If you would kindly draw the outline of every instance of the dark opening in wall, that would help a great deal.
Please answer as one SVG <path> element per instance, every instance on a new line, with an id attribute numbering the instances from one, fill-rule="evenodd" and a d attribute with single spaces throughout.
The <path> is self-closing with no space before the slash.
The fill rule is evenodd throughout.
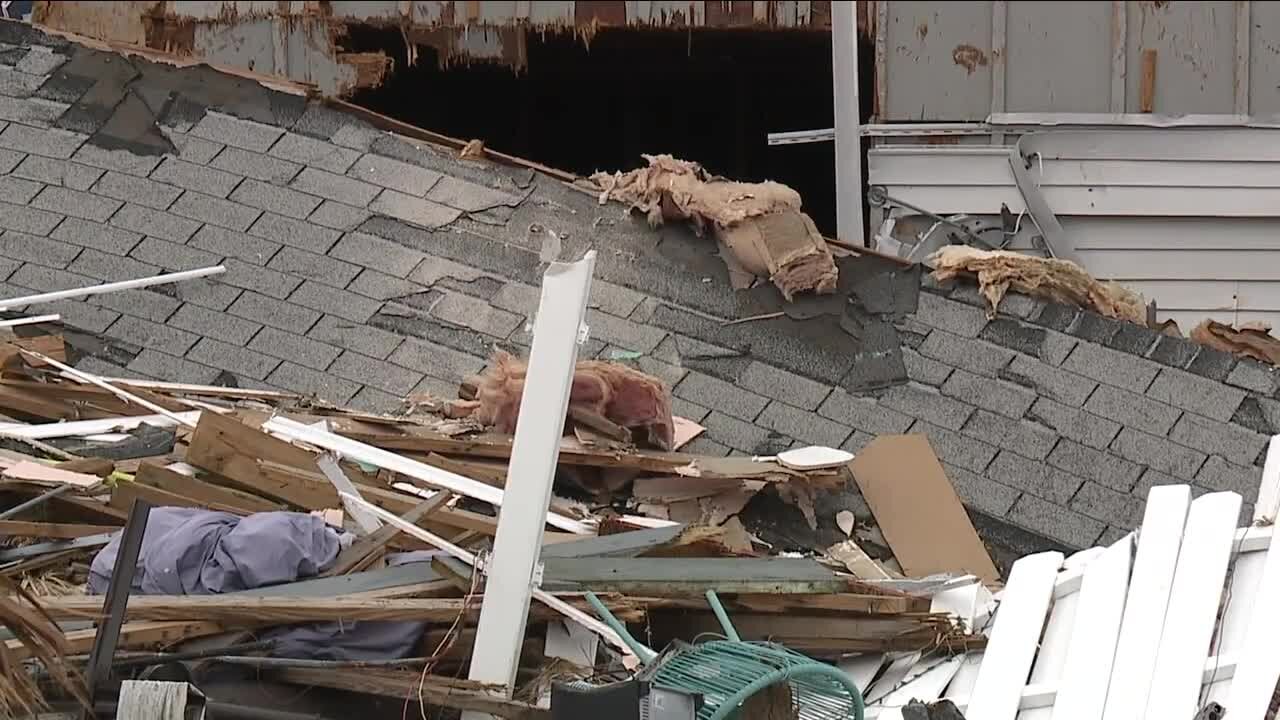
<path id="1" fill-rule="evenodd" d="M 828 128 L 833 125 L 833 95 L 830 33 L 820 31 L 676 30 L 601 30 L 586 44 L 572 33 L 526 33 L 526 68 L 519 72 L 498 63 L 455 63 L 442 70 L 435 49 L 420 45 L 416 64 L 408 67 L 401 32 L 353 28 L 344 44 L 353 51 L 382 50 L 396 59 L 396 69 L 382 87 L 360 91 L 353 102 L 422 128 L 464 139 L 483 139 L 485 146 L 578 174 L 631 169 L 644 163 L 640 155 L 665 153 L 701 163 L 712 172 L 743 181 L 775 180 L 795 187 L 822 232 L 835 235 L 834 144 L 830 142 L 769 147 L 768 132 Z M 863 97 L 871 98 L 870 73 L 864 73 Z M 865 51 L 859 62 L 869 68 L 872 58 Z"/>

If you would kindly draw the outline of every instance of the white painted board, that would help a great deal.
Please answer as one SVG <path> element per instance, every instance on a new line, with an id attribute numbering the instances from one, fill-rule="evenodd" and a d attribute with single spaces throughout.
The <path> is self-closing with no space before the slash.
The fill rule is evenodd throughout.
<path id="1" fill-rule="evenodd" d="M 1127 536 L 1111 546 L 1086 569 L 1078 599 L 1076 616 L 1052 714 L 1052 720 L 1101 720 L 1106 700 L 1106 689 L 1109 682 L 1121 625 L 1130 574 L 1133 543 L 1132 536 Z"/>

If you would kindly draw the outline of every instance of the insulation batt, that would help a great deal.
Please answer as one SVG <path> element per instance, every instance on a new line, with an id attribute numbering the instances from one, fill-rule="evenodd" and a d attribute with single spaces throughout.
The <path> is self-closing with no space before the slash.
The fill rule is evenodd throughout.
<path id="1" fill-rule="evenodd" d="M 621 364 L 601 361 L 581 361 L 577 364 L 570 392 L 569 406 L 584 409 L 604 417 L 622 427 L 647 429 L 649 444 L 665 450 L 672 449 L 674 436 L 670 389 L 661 380 Z M 519 412 L 527 369 L 526 363 L 505 352 L 499 351 L 494 356 L 487 369 L 474 379 L 477 388 L 476 405 L 470 417 L 503 433 L 514 433 Z"/>

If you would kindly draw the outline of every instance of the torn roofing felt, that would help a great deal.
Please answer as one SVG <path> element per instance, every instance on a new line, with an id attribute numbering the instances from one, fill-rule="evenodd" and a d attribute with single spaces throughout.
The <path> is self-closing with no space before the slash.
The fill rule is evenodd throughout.
<path id="1" fill-rule="evenodd" d="M 495 348 L 526 354 L 548 232 L 554 233 L 563 259 L 598 250 L 583 358 L 620 359 L 672 385 L 674 412 L 708 428 L 688 449 L 701 454 L 771 454 L 798 443 L 860 449 L 876 434 L 925 433 L 989 544 L 1019 552 L 1053 546 L 1089 547 L 1138 525 L 1148 487 L 1184 481 L 1202 490 L 1233 489 L 1254 500 L 1266 437 L 1280 429 L 1280 382 L 1259 363 L 1067 306 L 1010 295 L 992 319 L 970 280 L 941 287 L 915 269 L 874 258 L 840 257 L 836 292 L 784 300 L 770 284 L 735 292 L 715 242 L 676 222 L 651 230 L 644 218 L 543 174 L 469 158 L 375 128 L 362 118 L 206 68 L 176 68 L 87 49 L 17 23 L 0 24 L 0 276 L 5 298 L 222 263 L 228 271 L 217 278 L 41 305 L 40 313 L 60 313 L 81 368 L 104 375 L 289 389 L 381 412 L 395 409 L 413 391 L 453 397 L 461 380 L 483 369 Z M 795 547 L 828 546 L 838 539 L 834 513 L 861 505 L 853 489 L 820 502 L 816 532 L 791 508 L 764 495 L 745 511 L 773 542 Z M 115 134 L 113 122 L 130 97 L 172 148 Z"/>

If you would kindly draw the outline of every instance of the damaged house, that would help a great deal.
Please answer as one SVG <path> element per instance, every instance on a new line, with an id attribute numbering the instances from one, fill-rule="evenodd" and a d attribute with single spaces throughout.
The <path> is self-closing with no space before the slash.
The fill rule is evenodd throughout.
<path id="1" fill-rule="evenodd" d="M 107 435 L 166 459 L 111 458 L 102 478 L 88 464 L 47 468 L 4 456 L 6 481 L 102 483 L 111 498 L 53 497 L 77 522 L 12 521 L 81 527 L 57 553 L 107 547 L 87 568 L 110 607 L 117 557 L 151 558 L 157 541 L 121 530 L 135 499 L 161 500 L 150 523 L 182 520 L 181 502 L 226 513 L 217 532 L 250 533 L 256 517 L 284 513 L 307 539 L 281 585 L 314 603 L 315 593 L 390 593 L 324 604 L 322 643 L 351 634 L 343 622 L 430 620 L 419 667 L 285 668 L 292 685 L 358 692 L 379 702 L 324 695 L 295 699 L 292 710 L 371 709 L 392 718 L 416 701 L 507 717 L 547 716 L 538 696 L 518 698 L 428 671 L 483 643 L 455 629 L 477 611 L 483 578 L 437 540 L 404 530 L 396 549 L 430 553 L 429 561 L 375 568 L 386 526 L 345 540 L 323 517 L 336 507 L 356 521 L 435 516 L 452 545 L 493 537 L 514 442 L 479 433 L 515 431 L 549 269 L 594 262 L 575 369 L 565 385 L 572 428 L 555 475 L 557 494 L 549 505 L 541 591 L 584 615 L 599 603 L 626 623 L 658 609 L 657 636 L 725 628 L 705 606 L 706 577 L 682 578 L 676 562 L 769 562 L 777 575 L 714 577 L 746 639 L 778 638 L 835 666 L 882 713 L 906 715 L 902 686 L 925 679 L 977 720 L 1048 711 L 1063 662 L 1072 613 L 1097 607 L 1119 617 L 1130 569 L 1185 532 L 1153 522 L 1181 507 L 1188 537 L 1223 550 L 1190 566 L 1242 589 L 1212 658 L 1260 686 L 1242 625 L 1274 597 L 1269 528 L 1277 504 L 1280 382 L 1264 349 L 1245 355 L 1161 329 L 1141 299 L 1110 294 L 1085 273 L 1036 279 L 991 259 L 927 247 L 934 269 L 913 261 L 908 219 L 880 218 L 876 248 L 824 238 L 793 188 L 733 182 L 671 155 L 652 155 L 587 179 L 415 128 L 284 79 L 167 57 L 148 41 L 130 49 L 0 20 L 0 294 L 13 299 L 221 266 L 198 279 L 3 308 L 9 321 L 47 313 L 60 318 L 13 327 L 0 384 L 0 406 L 33 422 L 4 428 L 71 456 Z M 214 637 L 252 610 L 296 621 L 285 598 L 253 585 L 249 563 L 213 582 L 203 571 L 179 608 L 170 589 L 148 602 L 144 559 L 127 615 L 141 647 Z M 59 623 L 101 617 L 102 601 L 74 596 L 43 604 Z M 814 446 L 847 452 L 835 466 L 788 467 L 785 452 Z M 938 493 L 912 500 L 868 479 L 926 478 Z M 662 473 L 628 511 L 607 514 L 641 473 Z M 591 573 L 623 557 L 652 575 L 608 582 Z M 1087 573 L 1123 568 L 1119 606 Z M 611 633 L 562 622 L 561 652 L 583 627 L 630 660 Z M 999 687 L 981 653 L 1007 659 L 1017 686 Z M 49 437 L 47 425 L 100 421 L 89 436 Z M 1022 631 L 980 633 L 993 616 L 1028 618 Z M 60 635 L 86 656 L 96 636 L 67 625 Z M 136 417 L 138 397 L 163 409 L 160 431 Z M 513 661 L 542 656 L 556 630 L 547 629 L 540 648 L 516 644 Z M 1203 681 L 1215 703 L 1233 690 L 1212 672 Z M 1214 634 L 1214 613 L 1172 604 Z M 229 687 L 270 704 L 274 686 L 249 690 L 239 677 Z M 1183 693 L 1167 696 L 1172 715 L 1202 703 Z M 1241 574 L 1226 577 L 1229 552 L 1249 553 Z M 848 542 L 835 570 L 813 558 Z M 535 603 L 529 617 L 544 622 L 565 610 Z M 5 548 L 20 562 L 45 559 L 37 549 Z M 680 525 L 712 525 L 710 538 L 681 535 Z M 968 559 L 926 566 L 958 545 Z M 873 186 L 882 171 L 880 145 L 871 150 Z M 317 571 L 321 554 L 345 572 Z M 693 476 L 717 491 L 674 483 Z"/>

